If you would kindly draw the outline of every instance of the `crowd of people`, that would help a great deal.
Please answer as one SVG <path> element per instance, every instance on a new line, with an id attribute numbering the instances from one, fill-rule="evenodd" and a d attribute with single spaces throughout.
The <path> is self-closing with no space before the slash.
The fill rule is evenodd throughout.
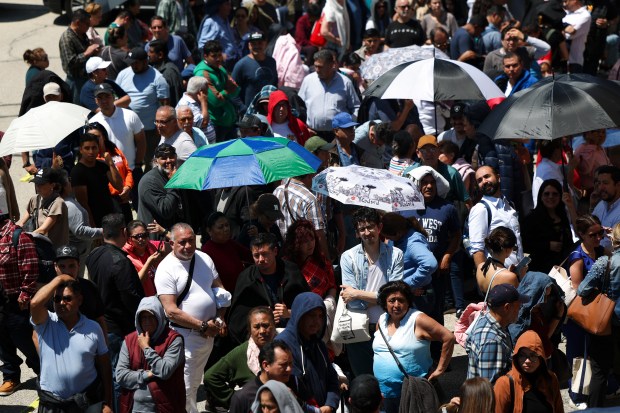
<path id="1" fill-rule="evenodd" d="M 27 205 L 18 205 L 10 172 L 11 156 L 0 159 L 0 350 L 1 396 L 11 395 L 21 387 L 21 354 L 38 377 L 39 412 L 197 412 L 197 390 L 203 382 L 209 408 L 239 413 L 291 412 L 332 413 L 343 407 L 357 413 L 398 412 L 404 397 L 424 403 L 446 397 L 437 378 L 450 373 L 456 335 L 445 327 L 444 314 L 452 313 L 469 328 L 461 341 L 468 355 L 467 378 L 458 396 L 438 411 L 483 412 L 563 412 L 560 387 L 569 383 L 573 360 L 588 359 L 591 370 L 587 393 L 571 388 L 570 405 L 576 409 L 604 406 L 609 395 L 620 394 L 620 320 L 614 314 L 611 335 L 595 335 L 567 316 L 566 292 L 547 274 L 562 267 L 570 277 L 570 287 L 584 298 L 601 290 L 614 301 L 620 298 L 620 171 L 603 148 L 605 129 L 584 132 L 584 143 L 573 151 L 571 136 L 551 141 L 494 140 L 476 131 L 491 110 L 487 102 L 432 102 L 375 98 L 362 93 L 373 81 L 362 77 L 359 66 L 372 56 L 393 48 L 419 46 L 439 49 L 452 58 L 479 67 L 508 97 L 547 76 L 560 72 L 602 74 L 618 60 L 617 14 L 614 0 L 599 1 L 587 6 L 582 0 L 549 1 L 455 0 L 290 2 L 210 0 L 200 7 L 186 0 L 161 0 L 148 24 L 140 20 L 140 2 L 128 0 L 108 28 L 101 29 L 102 7 L 94 2 L 74 12 L 58 43 L 64 77 L 49 70 L 49 56 L 41 47 L 25 51 L 26 85 L 20 114 L 51 101 L 72 102 L 91 110 L 88 123 L 53 147 L 21 154 L 24 169 L 31 175 L 34 193 Z M 423 198 L 424 208 L 396 213 L 343 204 L 312 190 L 312 173 L 261 186 L 227 187 L 202 191 L 165 187 L 196 149 L 240 137 L 275 136 L 295 141 L 321 160 L 319 170 L 354 165 L 382 169 L 411 180 Z M 351 319 L 339 306 L 365 318 L 362 341 L 334 337 Z M 468 302 L 484 298 L 485 306 L 472 322 Z M 466 291 L 467 280 L 474 280 L 475 291 Z M 564 336 L 567 354 L 557 349 Z"/>

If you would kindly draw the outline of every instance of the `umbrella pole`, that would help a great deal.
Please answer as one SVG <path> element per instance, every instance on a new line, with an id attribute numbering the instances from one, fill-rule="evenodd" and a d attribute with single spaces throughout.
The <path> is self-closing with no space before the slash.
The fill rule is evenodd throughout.
<path id="1" fill-rule="evenodd" d="M 563 148 L 563 144 L 561 142 L 561 166 L 563 177 L 563 191 L 565 192 L 569 192 L 569 189 L 565 167 L 564 152 Z"/>
<path id="2" fill-rule="evenodd" d="M 433 101 L 434 107 L 434 116 L 435 130 L 435 134 L 436 138 L 439 134 L 438 131 L 437 112 L 437 106 L 436 101 Z"/>

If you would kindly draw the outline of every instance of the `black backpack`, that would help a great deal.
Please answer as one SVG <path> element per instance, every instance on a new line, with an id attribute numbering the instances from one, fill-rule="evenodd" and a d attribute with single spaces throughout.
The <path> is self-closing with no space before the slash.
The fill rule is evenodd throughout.
<path id="1" fill-rule="evenodd" d="M 54 264 L 56 254 L 53 246 L 47 237 L 31 236 L 35 245 L 37 255 L 38 259 L 39 273 L 37 280 L 38 283 L 48 284 L 56 275 Z M 19 237 L 23 230 L 23 229 L 17 226 L 13 233 L 12 240 L 13 247 L 17 249 L 19 242 Z"/>

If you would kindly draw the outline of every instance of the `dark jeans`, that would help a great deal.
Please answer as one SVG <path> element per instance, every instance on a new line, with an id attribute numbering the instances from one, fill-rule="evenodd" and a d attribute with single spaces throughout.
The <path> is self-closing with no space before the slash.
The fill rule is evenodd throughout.
<path id="1" fill-rule="evenodd" d="M 464 298 L 464 291 L 463 270 L 462 272 L 464 252 L 460 249 L 453 255 L 450 267 L 450 283 L 455 306 L 456 310 L 464 309 L 467 305 Z"/>
<path id="2" fill-rule="evenodd" d="M 113 387 L 114 393 L 113 410 L 116 412 L 120 411 L 119 408 L 119 400 L 121 389 L 120 384 L 116 380 L 116 367 L 118 362 L 119 356 L 123 341 L 123 337 L 114 333 L 108 333 L 108 353 L 110 358 L 112 369 L 112 373 Z"/>
<path id="3" fill-rule="evenodd" d="M 0 326 L 0 360 L 4 363 L 0 369 L 3 374 L 4 381 L 9 380 L 20 381 L 20 377 L 21 371 L 20 366 L 23 361 L 17 354 L 17 348 L 26 356 L 26 364 L 34 371 L 36 375 L 40 375 L 40 364 L 38 355 L 32 339 L 33 330 L 29 320 L 30 315 L 28 310 L 24 311 L 19 310 L 16 300 L 9 303 L 9 308 L 3 322 Z"/>
<path id="4" fill-rule="evenodd" d="M 603 407 L 605 404 L 605 398 L 607 390 L 607 380 L 611 369 L 614 356 L 613 350 L 614 344 L 612 335 L 606 336 L 600 336 L 589 334 L 588 353 L 591 362 L 592 376 L 590 383 L 590 392 L 587 403 L 589 408 L 596 407 Z"/>
<path id="5" fill-rule="evenodd" d="M 566 338 L 566 354 L 569 365 L 572 368 L 574 358 L 579 357 L 583 357 L 585 349 L 586 333 L 582 328 L 573 321 L 569 319 L 562 327 L 562 331 Z M 569 395 L 573 402 L 577 403 L 586 401 L 586 396 L 581 395 L 570 391 L 570 380 L 569 383 Z"/>
<path id="6" fill-rule="evenodd" d="M 371 323 L 369 326 L 369 331 L 371 338 L 369 341 L 351 344 L 347 344 L 346 347 L 347 356 L 354 376 L 358 376 L 362 374 L 369 374 L 373 375 L 373 363 L 374 353 L 372 348 L 373 336 L 376 330 L 376 324 Z"/>

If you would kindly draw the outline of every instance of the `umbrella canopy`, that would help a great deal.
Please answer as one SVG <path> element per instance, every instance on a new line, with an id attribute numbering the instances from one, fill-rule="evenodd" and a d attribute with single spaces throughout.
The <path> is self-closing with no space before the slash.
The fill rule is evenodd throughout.
<path id="1" fill-rule="evenodd" d="M 352 165 L 345 167 L 330 167 L 313 177 L 312 189 L 317 192 L 322 193 L 345 204 L 363 206 L 391 212 L 410 210 L 423 209 L 424 205 L 423 197 L 419 190 L 412 181 L 395 175 L 386 170 Z"/>
<path id="2" fill-rule="evenodd" d="M 322 161 L 297 143 L 286 138 L 276 137 L 256 137 L 254 138 L 241 138 L 199 148 L 186 160 L 166 185 L 166 188 L 180 188 L 197 190 L 252 185 L 262 185 L 282 179 L 316 172 Z"/>
<path id="3" fill-rule="evenodd" d="M 543 79 L 531 87 L 512 95 L 495 107 L 477 130 L 493 139 L 509 139 L 513 138 L 549 140 L 565 136 L 598 129 L 620 126 L 620 86 L 614 82 L 584 74 L 568 74 Z"/>
<path id="4" fill-rule="evenodd" d="M 430 101 L 455 100 L 487 100 L 505 95 L 491 79 L 478 69 L 471 65 L 459 61 L 431 58 L 397 66 L 401 69 L 398 74 L 390 72 L 391 79 L 385 79 L 390 82 L 384 93 L 380 97 L 384 99 L 408 99 Z M 375 82 L 384 82 L 381 77 Z"/>
<path id="5" fill-rule="evenodd" d="M 382 75 L 394 67 L 402 63 L 437 57 L 446 59 L 450 59 L 444 52 L 431 46 L 421 46 L 413 45 L 400 48 L 391 48 L 386 51 L 372 55 L 360 65 L 360 71 L 363 79 L 371 81 L 377 79 Z"/>
<path id="6" fill-rule="evenodd" d="M 83 107 L 70 103 L 52 101 L 40 106 L 31 109 L 22 116 L 13 120 L 0 143 L 0 156 L 8 155 L 23 152 L 29 152 L 34 150 L 52 148 L 68 135 L 85 124 L 90 110 Z"/>

